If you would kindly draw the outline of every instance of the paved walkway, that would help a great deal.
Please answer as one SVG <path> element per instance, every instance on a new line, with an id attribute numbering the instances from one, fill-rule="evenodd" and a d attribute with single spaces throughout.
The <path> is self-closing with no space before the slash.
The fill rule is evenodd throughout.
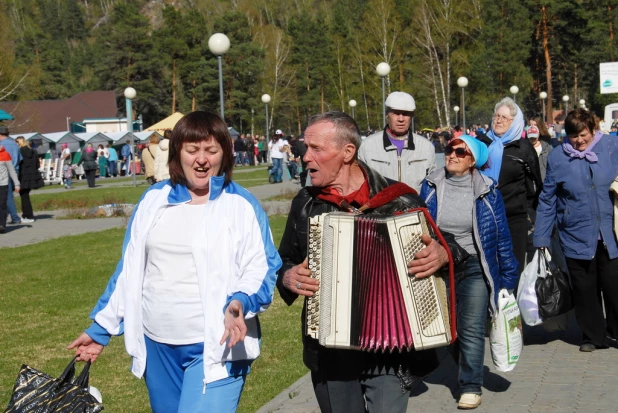
<path id="1" fill-rule="evenodd" d="M 128 218 L 110 218 L 57 220 L 56 217 L 64 215 L 64 211 L 36 211 L 35 216 L 36 221 L 31 224 L 7 225 L 5 234 L 0 234 L 0 248 L 22 246 L 69 235 L 75 235 L 126 226 Z M 290 201 L 261 201 L 267 198 L 280 194 L 295 193 L 301 188 L 297 181 L 288 181 L 278 184 L 268 184 L 249 188 L 250 192 L 259 199 L 268 215 L 288 213 Z M 90 190 L 112 186 L 124 186 L 132 183 L 122 182 L 116 182 L 112 179 L 107 180 L 103 179 L 99 187 Z M 39 191 L 33 191 L 32 194 L 62 192 L 66 191 L 63 186 L 58 188 Z M 73 190 L 87 189 L 87 187 L 77 187 Z"/>
<path id="2" fill-rule="evenodd" d="M 485 357 L 485 369 L 482 405 L 474 412 L 539 413 L 543 412 L 568 413 L 572 412 L 605 413 L 618 411 L 618 385 L 615 378 L 618 367 L 618 349 L 615 347 L 590 353 L 583 353 L 578 351 L 581 334 L 575 322 L 573 314 L 569 314 L 569 325 L 567 331 L 555 333 L 547 333 L 542 326 L 531 328 L 526 326 L 524 332 L 526 345 L 516 368 L 510 373 L 498 373 L 493 367 L 487 343 Z M 440 349 L 441 366 L 424 380 L 415 384 L 407 409 L 409 413 L 457 412 L 457 367 L 448 353 Z M 273 400 L 261 408 L 257 413 L 316 413 L 320 411 L 314 396 L 309 375 L 305 375 Z"/>

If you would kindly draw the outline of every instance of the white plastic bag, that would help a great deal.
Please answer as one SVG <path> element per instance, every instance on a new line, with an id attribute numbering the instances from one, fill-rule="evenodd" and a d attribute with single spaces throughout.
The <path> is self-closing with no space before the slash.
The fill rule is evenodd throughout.
<path id="1" fill-rule="evenodd" d="M 498 313 L 492 321 L 490 333 L 490 347 L 493 363 L 498 371 L 507 372 L 513 370 L 519 358 L 523 346 L 522 323 L 520 312 L 515 297 L 504 289 L 499 292 L 498 305 Z"/>
<path id="2" fill-rule="evenodd" d="M 521 275 L 518 286 L 517 297 L 517 301 L 523 321 L 530 326 L 541 325 L 543 321 L 539 314 L 538 303 L 535 286 L 538 276 L 545 278 L 546 267 L 539 249 L 537 249 L 530 263 L 527 264 Z"/>

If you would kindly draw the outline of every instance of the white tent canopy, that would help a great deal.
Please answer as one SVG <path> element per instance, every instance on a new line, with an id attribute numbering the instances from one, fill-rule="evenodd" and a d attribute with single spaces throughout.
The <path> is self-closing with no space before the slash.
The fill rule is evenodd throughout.
<path id="1" fill-rule="evenodd" d="M 120 144 L 121 142 L 120 141 L 126 140 L 130 140 L 133 135 L 133 139 L 137 142 L 137 137 L 133 134 L 129 132 L 125 131 L 121 131 L 119 132 L 115 132 L 105 133 L 105 135 L 109 138 L 110 138 L 114 145 Z"/>
<path id="2" fill-rule="evenodd" d="M 64 131 L 66 132 L 59 132 L 43 134 L 42 136 L 54 143 L 57 148 L 59 144 L 66 143 L 71 151 L 72 152 L 77 152 L 81 148 L 81 144 L 83 140 L 79 138 L 74 134 L 70 132 Z M 52 150 L 54 147 L 50 145 Z"/>
<path id="3" fill-rule="evenodd" d="M 112 141 L 109 137 L 102 133 L 96 132 L 85 132 L 81 133 L 77 133 L 74 135 L 85 142 L 85 144 L 92 143 L 95 148 L 100 144 L 102 144 L 105 146 Z"/>

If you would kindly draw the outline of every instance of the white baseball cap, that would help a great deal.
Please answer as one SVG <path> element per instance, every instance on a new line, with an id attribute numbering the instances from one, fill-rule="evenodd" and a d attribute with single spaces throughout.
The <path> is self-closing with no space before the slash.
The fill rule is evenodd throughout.
<path id="1" fill-rule="evenodd" d="M 413 112 L 416 108 L 414 98 L 410 94 L 403 92 L 396 91 L 389 94 L 385 102 L 385 106 L 391 109 Z"/>
<path id="2" fill-rule="evenodd" d="M 277 129 L 275 133 L 277 135 L 283 135 L 283 134 L 282 130 L 278 129 Z"/>

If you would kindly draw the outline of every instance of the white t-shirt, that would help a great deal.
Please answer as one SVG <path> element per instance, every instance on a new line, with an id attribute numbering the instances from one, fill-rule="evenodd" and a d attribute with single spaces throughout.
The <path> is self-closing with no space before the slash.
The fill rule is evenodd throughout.
<path id="1" fill-rule="evenodd" d="M 268 146 L 271 153 L 270 155 L 272 159 L 273 158 L 283 159 L 284 155 L 282 151 L 281 150 L 285 145 L 289 145 L 287 141 L 287 140 L 281 138 L 276 142 L 275 142 L 270 141 Z"/>
<path id="2" fill-rule="evenodd" d="M 145 335 L 156 342 L 177 345 L 200 343 L 204 341 L 204 315 L 201 301 L 195 264 L 192 254 L 192 244 L 198 230 L 196 223 L 202 221 L 205 205 L 182 204 L 167 207 L 147 236 L 146 245 L 147 258 L 145 276 L 143 284 L 142 310 Z"/>

